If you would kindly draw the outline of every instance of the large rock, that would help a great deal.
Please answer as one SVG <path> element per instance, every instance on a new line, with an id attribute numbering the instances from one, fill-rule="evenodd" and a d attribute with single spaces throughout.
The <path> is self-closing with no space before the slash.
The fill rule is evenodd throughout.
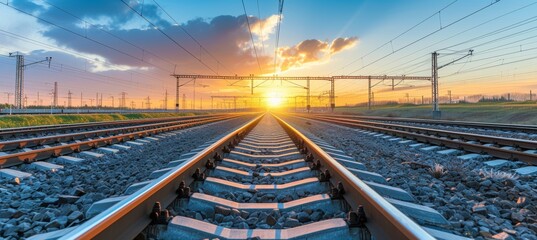
<path id="1" fill-rule="evenodd" d="M 213 209 L 215 209 L 215 214 L 221 214 L 225 216 L 227 216 L 231 214 L 231 209 L 229 208 L 224 207 L 220 206 L 217 206 Z"/>
<path id="2" fill-rule="evenodd" d="M 510 217 L 512 221 L 512 222 L 516 224 L 516 223 L 523 222 L 525 218 L 523 215 L 517 212 L 513 212 Z"/>
<path id="3" fill-rule="evenodd" d="M 303 212 L 299 212 L 301 213 L 298 213 L 297 218 L 299 222 L 303 223 L 308 222 L 310 221 L 310 217 L 307 213 Z"/>
<path id="4" fill-rule="evenodd" d="M 276 219 L 273 216 L 269 215 L 267 216 L 265 221 L 268 225 L 273 226 L 277 223 Z"/>
<path id="5" fill-rule="evenodd" d="M 80 220 L 84 219 L 84 214 L 82 212 L 78 211 L 75 211 L 73 212 L 67 216 L 67 220 L 70 222 L 74 222 L 76 220 Z"/>
<path id="6" fill-rule="evenodd" d="M 296 227 L 301 225 L 301 224 L 297 219 L 289 218 L 284 222 L 284 223 L 283 227 L 287 228 L 291 228 Z"/>

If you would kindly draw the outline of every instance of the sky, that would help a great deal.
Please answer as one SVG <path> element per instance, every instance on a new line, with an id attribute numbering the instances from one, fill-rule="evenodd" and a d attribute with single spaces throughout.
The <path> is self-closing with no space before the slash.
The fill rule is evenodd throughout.
<path id="1" fill-rule="evenodd" d="M 128 107 L 174 108 L 176 95 L 176 80 L 170 74 L 317 76 L 364 75 L 431 76 L 431 52 L 438 52 L 440 96 L 446 102 L 449 90 L 454 101 L 472 98 L 477 95 L 493 96 L 510 93 L 514 98 L 527 99 L 531 90 L 537 91 L 535 64 L 537 60 L 537 3 L 531 0 L 434 0 L 352 0 L 290 0 L 284 1 L 280 22 L 277 0 L 139 0 L 104 0 L 82 1 L 52 0 L 0 0 L 0 102 L 14 103 L 16 59 L 8 53 L 23 54 L 27 65 L 52 57 L 50 66 L 45 62 L 25 67 L 24 90 L 27 105 L 51 105 L 54 81 L 58 83 L 59 105 L 66 106 L 70 95 L 73 108 L 82 105 L 94 106 L 102 94 L 102 106 L 117 106 L 124 91 Z M 305 82 L 258 81 L 252 96 L 248 83 L 224 80 L 181 79 L 179 94 L 181 108 L 213 108 L 229 107 L 234 96 L 256 97 L 239 99 L 239 105 L 254 106 L 261 99 L 272 99 L 272 103 L 304 106 Z M 373 81 L 374 101 L 427 101 L 431 94 L 430 81 L 393 80 L 387 79 Z M 335 84 L 336 106 L 351 105 L 367 101 L 367 80 L 337 80 Z M 327 106 L 328 81 L 312 81 L 311 86 L 312 106 Z M 473 55 L 463 57 L 472 49 Z"/>

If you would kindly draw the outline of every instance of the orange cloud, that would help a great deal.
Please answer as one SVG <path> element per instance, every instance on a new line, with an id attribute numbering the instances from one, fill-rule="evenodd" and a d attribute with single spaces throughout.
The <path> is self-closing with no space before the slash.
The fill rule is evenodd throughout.
<path id="1" fill-rule="evenodd" d="M 350 48 L 356 45 L 358 38 L 356 37 L 350 37 L 348 38 L 340 38 L 334 39 L 330 45 L 326 42 L 314 39 L 305 40 L 294 46 L 288 47 L 283 47 L 279 48 L 280 67 L 280 71 L 285 71 L 292 68 L 297 68 L 302 66 L 307 63 L 322 62 L 323 60 L 327 60 L 327 53 L 334 54 Z"/>
<path id="2" fill-rule="evenodd" d="M 315 62 L 319 61 L 327 50 L 328 43 L 319 40 L 313 39 L 308 39 L 310 40 L 305 40 L 294 46 L 290 47 L 283 47 L 279 49 L 281 61 L 280 70 L 284 71 L 290 68 L 299 67 L 306 63 Z"/>
<path id="3" fill-rule="evenodd" d="M 351 48 L 357 44 L 358 40 L 358 38 L 356 37 L 351 37 L 347 38 L 337 38 L 333 40 L 330 46 L 330 53 L 332 54 L 337 53 L 341 51 L 346 49 Z"/>

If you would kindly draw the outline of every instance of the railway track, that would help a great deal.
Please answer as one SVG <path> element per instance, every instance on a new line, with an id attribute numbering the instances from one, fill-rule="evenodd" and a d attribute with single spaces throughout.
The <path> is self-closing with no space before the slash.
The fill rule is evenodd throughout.
<path id="1" fill-rule="evenodd" d="M 131 239 L 137 237 L 165 239 L 196 239 L 209 238 L 232 239 L 325 239 L 330 238 L 353 239 L 465 239 L 442 230 L 447 221 L 435 210 L 415 203 L 411 195 L 401 189 L 385 185 L 386 181 L 382 176 L 367 171 L 363 165 L 319 139 L 309 139 L 278 117 L 265 114 L 223 137 L 204 145 L 200 151 L 196 150 L 168 164 L 172 167 L 163 170 L 155 180 L 132 184 L 133 189 L 121 197 L 101 201 L 91 206 L 96 216 L 78 226 L 36 236 L 33 238 L 87 239 Z"/>
<path id="2" fill-rule="evenodd" d="M 443 130 L 388 123 L 378 122 L 366 121 L 343 117 L 335 117 L 323 115 L 306 115 L 302 114 L 297 116 L 308 119 L 312 119 L 354 128 L 358 128 L 366 130 L 390 135 L 428 144 L 479 154 L 486 154 L 497 158 L 518 161 L 522 161 L 530 165 L 537 165 L 537 142 L 528 140 L 501 137 Z"/>
<path id="3" fill-rule="evenodd" d="M 344 118 L 361 120 L 370 121 L 376 121 L 396 123 L 405 123 L 431 125 L 435 125 L 459 127 L 494 130 L 507 131 L 529 133 L 537 134 L 537 126 L 533 125 L 509 124 L 494 123 L 476 122 L 460 121 L 438 120 L 427 119 L 407 118 L 387 117 L 367 116 L 347 115 L 349 114 L 338 115 L 330 114 L 332 115 L 318 114 L 320 116 L 328 116 Z"/>
<path id="4" fill-rule="evenodd" d="M 238 117 L 241 114 L 227 115 L 209 116 L 172 120 L 167 120 L 162 123 L 152 123 L 160 120 L 152 120 L 123 123 L 119 125 L 128 124 L 129 126 L 118 127 L 99 130 L 55 135 L 33 138 L 4 141 L 0 142 L 0 151 L 3 151 L 3 155 L 0 155 L 0 168 L 6 168 L 26 163 L 30 163 L 54 157 L 90 150 L 150 136 L 159 133 L 176 130 Z M 47 131 L 48 127 L 43 128 L 38 128 L 35 130 L 42 131 Z M 139 125 L 130 126 L 137 123 L 144 123 Z M 101 122 L 96 125 L 100 126 Z M 89 124 L 82 124 L 85 126 Z"/>
<path id="5" fill-rule="evenodd" d="M 187 116 L 179 117 L 157 118 L 131 120 L 111 121 L 101 122 L 81 123 L 73 124 L 51 125 L 32 126 L 15 128 L 6 128 L 0 129 L 0 139 L 7 141 L 23 137 L 31 138 L 38 137 L 45 135 L 68 133 L 97 130 L 112 128 L 132 126 L 157 123 L 175 122 L 187 120 L 203 119 L 209 117 L 222 116 L 231 115 L 229 114 L 213 114 L 209 115 Z"/>

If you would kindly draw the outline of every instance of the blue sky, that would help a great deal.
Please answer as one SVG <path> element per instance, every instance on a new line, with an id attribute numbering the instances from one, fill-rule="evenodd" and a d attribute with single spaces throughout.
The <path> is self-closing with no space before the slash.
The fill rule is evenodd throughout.
<path id="1" fill-rule="evenodd" d="M 128 102 L 133 101 L 140 108 L 144 98 L 151 97 L 153 106 L 163 105 L 164 91 L 170 92 L 168 107 L 173 106 L 175 80 L 168 75 L 175 69 L 177 73 L 220 74 L 273 74 L 274 54 L 278 0 L 244 0 L 260 64 L 255 56 L 241 0 L 181 1 L 124 1 L 163 30 L 167 36 L 157 31 L 120 0 L 76 1 L 54 0 L 38 1 L 16 0 L 1 0 L 0 15 L 5 20 L 0 22 L 0 65 L 0 101 L 7 102 L 8 93 L 14 92 L 15 60 L 5 56 L 10 52 L 19 51 L 26 55 L 27 63 L 53 56 L 52 69 L 43 64 L 27 67 L 25 89 L 29 104 L 37 103 L 37 92 L 45 105 L 50 101 L 51 82 L 58 81 L 60 88 L 60 104 L 66 101 L 68 90 L 74 94 L 73 106 L 78 106 L 82 95 L 82 103 L 90 105 L 97 93 L 103 93 L 103 105 L 111 105 L 113 98 L 118 99 L 120 92 L 127 92 Z M 430 52 L 440 51 L 439 64 L 448 62 L 465 54 L 470 48 L 474 48 L 474 56 L 462 60 L 441 70 L 440 92 L 443 97 L 451 89 L 456 98 L 480 94 L 527 93 L 533 88 L 537 90 L 532 69 L 536 61 L 537 46 L 535 36 L 537 4 L 529 0 L 503 0 L 488 7 L 490 0 L 463 1 L 443 0 L 353 1 L 289 0 L 284 4 L 277 61 L 280 75 L 318 76 L 339 75 L 430 75 Z M 210 95 L 247 95 L 250 89 L 234 86 L 225 81 L 198 80 L 194 90 L 193 81 L 182 88 L 189 106 L 195 91 L 197 104 L 205 108 L 210 107 Z M 379 83 L 374 89 L 376 100 L 399 100 L 408 94 L 413 97 L 430 96 L 429 83 L 404 81 L 393 92 L 386 82 Z M 347 80 L 336 83 L 337 105 L 361 103 L 366 100 L 367 86 L 362 80 Z M 284 84 L 270 82 L 255 90 L 256 95 L 277 94 L 281 96 L 303 95 L 303 92 Z M 313 95 L 318 96 L 329 89 L 325 82 L 315 82 L 312 87 Z M 208 51 L 203 50 L 170 19 L 162 8 Z M 330 50 L 337 42 L 341 44 L 337 51 Z M 325 101 L 317 100 L 313 104 L 324 105 Z M 188 50 L 192 56 L 180 48 L 178 44 Z M 35 17 L 20 12 L 15 9 L 27 12 Z M 36 16 L 48 22 L 37 21 Z"/>

